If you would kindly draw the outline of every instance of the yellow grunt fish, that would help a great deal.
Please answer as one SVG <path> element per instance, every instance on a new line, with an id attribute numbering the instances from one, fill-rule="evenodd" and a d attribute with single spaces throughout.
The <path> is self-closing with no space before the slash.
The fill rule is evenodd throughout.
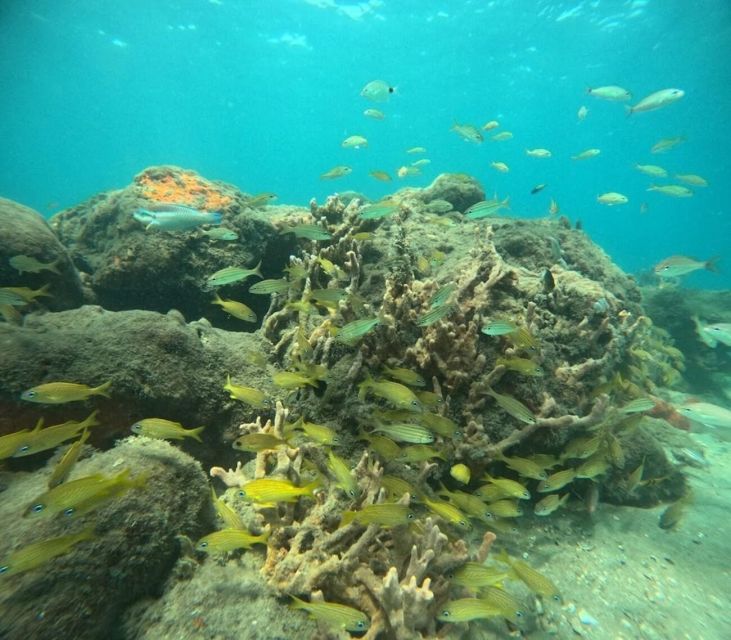
<path id="1" fill-rule="evenodd" d="M 376 381 L 368 375 L 365 381 L 359 383 L 359 399 L 363 401 L 368 391 L 379 397 L 383 398 L 398 408 L 421 412 L 423 408 L 420 402 L 412 390 L 404 385 L 396 382 L 388 381 Z"/>
<path id="2" fill-rule="evenodd" d="M 237 438 L 232 445 L 234 449 L 251 453 L 268 450 L 272 450 L 289 445 L 286 441 L 281 439 L 271 434 L 265 433 L 252 433 Z"/>
<path id="3" fill-rule="evenodd" d="M 574 481 L 577 472 L 573 469 L 566 469 L 554 473 L 544 480 L 540 482 L 536 490 L 543 493 L 559 490 Z"/>
<path id="4" fill-rule="evenodd" d="M 89 434 L 88 429 L 84 429 L 81 438 L 72 444 L 67 450 L 55 467 L 48 482 L 48 488 L 51 489 L 65 482 L 78 459 L 84 444 L 88 438 Z"/>
<path id="5" fill-rule="evenodd" d="M 443 453 L 436 449 L 427 445 L 415 444 L 415 445 L 405 446 L 400 452 L 396 459 L 405 463 L 416 463 L 421 462 L 435 458 L 446 460 L 446 458 Z"/>
<path id="6" fill-rule="evenodd" d="M 43 424 L 42 418 L 37 421 L 37 423 L 33 431 L 26 429 L 5 435 L 0 438 L 0 460 L 11 457 L 20 448 L 40 430 Z"/>
<path id="7" fill-rule="evenodd" d="M 384 461 L 388 462 L 397 458 L 401 453 L 401 449 L 398 444 L 389 438 L 378 434 L 365 434 L 362 431 L 358 438 L 368 441 L 371 449 L 379 455 Z"/>
<path id="8" fill-rule="evenodd" d="M 488 566 L 475 562 L 467 562 L 448 577 L 453 584 L 463 586 L 473 590 L 495 585 L 502 582 L 509 576 L 508 572 L 493 566 Z"/>
<path id="9" fill-rule="evenodd" d="M 265 531 L 259 535 L 254 535 L 245 529 L 227 528 L 209 534 L 200 539 L 196 545 L 196 550 L 208 553 L 222 553 L 232 551 L 238 549 L 248 549 L 255 544 L 266 544 L 269 537 L 269 531 Z"/>
<path id="10" fill-rule="evenodd" d="M 62 273 L 58 269 L 58 265 L 62 260 L 61 256 L 52 262 L 44 263 L 31 256 L 23 255 L 15 255 L 8 260 L 9 264 L 20 273 L 39 273 L 43 271 L 50 271 L 56 274 Z"/>
<path id="11" fill-rule="evenodd" d="M 320 444 L 329 446 L 340 444 L 340 439 L 336 432 L 329 426 L 309 422 L 305 422 L 301 417 L 295 424 L 294 428 L 303 430 L 310 439 Z"/>
<path id="12" fill-rule="evenodd" d="M 236 318 L 244 321 L 253 323 L 257 321 L 257 317 L 254 311 L 245 304 L 234 300 L 227 299 L 223 299 L 216 293 L 214 299 L 211 304 L 219 305 L 226 313 Z"/>
<path id="13" fill-rule="evenodd" d="M 513 518 L 522 516 L 523 512 L 522 508 L 516 501 L 503 499 L 490 503 L 484 517 L 488 519 L 499 518 Z"/>
<path id="14" fill-rule="evenodd" d="M 186 429 L 180 423 L 160 418 L 148 418 L 138 421 L 132 425 L 131 430 L 136 434 L 152 438 L 163 439 L 183 440 L 184 438 L 189 437 L 201 442 L 200 433 L 206 428 L 203 426 L 192 429 Z"/>
<path id="15" fill-rule="evenodd" d="M 260 390 L 250 387 L 242 386 L 232 383 L 230 375 L 227 375 L 227 381 L 223 388 L 224 390 L 229 392 L 230 398 L 243 402 L 257 409 L 263 409 L 266 405 L 266 394 Z"/>
<path id="16" fill-rule="evenodd" d="M 222 498 L 217 496 L 213 487 L 211 487 L 212 501 L 215 510 L 218 516 L 229 529 L 236 529 L 240 530 L 245 529 L 244 523 L 238 513 L 233 510 Z"/>
<path id="17" fill-rule="evenodd" d="M 69 553 L 75 545 L 83 541 L 94 539 L 93 525 L 77 533 L 44 540 L 24 546 L 11 553 L 8 557 L 0 561 L 0 576 L 16 575 L 41 566 L 53 558 Z"/>
<path id="18" fill-rule="evenodd" d="M 94 410 L 83 422 L 71 421 L 36 431 L 31 432 L 26 440 L 18 446 L 17 450 L 14 452 L 13 457 L 23 457 L 47 450 L 55 448 L 64 442 L 77 436 L 79 432 L 91 427 L 101 424 L 96 419 L 98 411 Z"/>
<path id="19" fill-rule="evenodd" d="M 295 485 L 289 480 L 285 480 L 269 478 L 260 478 L 247 483 L 240 488 L 238 492 L 239 497 L 258 503 L 296 502 L 300 496 L 312 496 L 315 490 L 321 486 L 321 480 L 318 479 L 306 485 L 299 487 Z"/>
<path id="20" fill-rule="evenodd" d="M 456 526 L 461 529 L 466 530 L 471 529 L 471 524 L 468 517 L 464 514 L 455 506 L 447 502 L 439 500 L 434 500 L 424 497 L 422 500 L 429 510 L 447 522 Z"/>
<path id="21" fill-rule="evenodd" d="M 387 424 L 381 423 L 373 429 L 373 432 L 385 434 L 396 442 L 404 442 L 416 444 L 426 444 L 433 443 L 435 438 L 432 432 L 425 427 L 416 424 L 408 423 L 401 423 Z"/>
<path id="22" fill-rule="evenodd" d="M 411 484 L 402 478 L 387 474 L 382 476 L 381 481 L 381 488 L 385 489 L 388 494 L 389 498 L 394 498 L 398 499 L 407 493 L 412 496 L 416 493 Z"/>
<path id="23" fill-rule="evenodd" d="M 11 292 L 18 295 L 28 303 L 33 302 L 39 297 L 54 297 L 48 292 L 50 288 L 50 284 L 46 284 L 38 289 L 34 290 L 27 287 L 3 287 L 2 290 Z M 680 179 L 682 176 L 675 176 Z"/>
<path id="24" fill-rule="evenodd" d="M 505 366 L 508 370 L 517 372 L 527 376 L 539 377 L 544 375 L 544 371 L 540 365 L 534 361 L 526 358 L 516 357 L 498 357 L 495 364 Z"/>
<path id="25" fill-rule="evenodd" d="M 530 492 L 521 484 L 519 482 L 506 478 L 494 478 L 485 473 L 485 480 L 501 489 L 505 495 L 519 499 L 528 500 L 531 498 Z"/>
<path id="26" fill-rule="evenodd" d="M 111 385 L 111 380 L 97 387 L 93 388 L 83 384 L 64 382 L 58 382 L 46 383 L 32 388 L 25 391 L 21 394 L 21 399 L 32 402 L 46 404 L 59 404 L 68 402 L 85 400 L 94 395 L 101 395 L 108 398 L 112 397 L 107 392 Z"/>
<path id="27" fill-rule="evenodd" d="M 436 619 L 443 622 L 460 623 L 480 619 L 485 619 L 503 616 L 503 612 L 485 600 L 478 598 L 465 598 L 461 599 L 449 601 L 442 606 Z"/>
<path id="28" fill-rule="evenodd" d="M 24 515 L 37 515 L 49 517 L 62 512 L 66 516 L 82 515 L 105 504 L 109 499 L 116 497 L 130 489 L 143 486 L 147 480 L 146 474 L 131 480 L 129 469 L 125 469 L 115 476 L 105 476 L 101 474 L 95 474 L 64 483 L 45 492 L 34 499 L 26 510 Z"/>
<path id="29" fill-rule="evenodd" d="M 517 457 L 508 457 L 500 453 L 494 458 L 505 463 L 511 469 L 517 472 L 520 476 L 537 480 L 543 480 L 547 478 L 547 474 L 545 470 L 542 466 L 530 459 Z"/>
<path id="30" fill-rule="evenodd" d="M 528 408 L 519 401 L 513 397 L 508 395 L 498 393 L 488 388 L 487 393 L 494 398 L 499 406 L 510 415 L 516 419 L 527 424 L 536 424 L 536 418 Z"/>
<path id="31" fill-rule="evenodd" d="M 294 609 L 301 609 L 307 611 L 310 615 L 310 617 L 342 630 L 355 633 L 361 633 L 366 631 L 370 625 L 370 620 L 366 615 L 356 609 L 337 603 L 323 601 L 319 602 L 307 602 L 292 596 L 294 601 L 290 606 Z"/>
<path id="32" fill-rule="evenodd" d="M 557 494 L 550 494 L 536 503 L 534 507 L 534 514 L 538 516 L 547 516 L 554 512 L 568 500 L 569 495 L 568 493 L 561 497 Z"/>
<path id="33" fill-rule="evenodd" d="M 401 367 L 396 367 L 392 368 L 384 365 L 383 370 L 388 376 L 400 382 L 409 386 L 424 387 L 427 383 L 421 375 L 409 369 Z"/>
<path id="34" fill-rule="evenodd" d="M 510 557 L 503 549 L 496 559 L 499 561 L 509 565 L 517 577 L 534 593 L 540 596 L 558 598 L 559 591 L 555 584 L 548 578 L 528 565 L 524 561 Z"/>
<path id="35" fill-rule="evenodd" d="M 502 589 L 495 586 L 490 586 L 483 589 L 481 592 L 482 599 L 487 603 L 500 610 L 500 615 L 514 623 L 523 618 L 524 614 L 517 600 L 507 592 Z"/>
<path id="36" fill-rule="evenodd" d="M 357 511 L 347 511 L 343 512 L 339 528 L 341 528 L 353 522 L 366 526 L 372 524 L 376 524 L 382 527 L 389 528 L 407 524 L 415 518 L 414 514 L 410 511 L 409 506 L 395 503 L 370 504 Z"/>
<path id="37" fill-rule="evenodd" d="M 331 451 L 328 451 L 328 469 L 336 480 L 335 486 L 337 486 L 347 493 L 347 495 L 354 498 L 360 494 L 360 490 L 358 486 L 357 480 L 351 472 L 348 464 L 341 458 Z"/>
<path id="38" fill-rule="evenodd" d="M 318 384 L 312 377 L 298 372 L 286 371 L 281 371 L 272 375 L 272 380 L 275 385 L 284 389 L 292 390 L 302 388 L 307 385 L 317 388 Z"/>

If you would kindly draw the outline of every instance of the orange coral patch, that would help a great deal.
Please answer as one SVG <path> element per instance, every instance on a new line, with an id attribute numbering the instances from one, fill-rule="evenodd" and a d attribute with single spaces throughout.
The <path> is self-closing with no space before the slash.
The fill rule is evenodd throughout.
<path id="1" fill-rule="evenodd" d="M 180 204 L 192 207 L 200 210 L 219 211 L 232 203 L 233 198 L 225 193 L 221 187 L 209 181 L 192 171 L 169 168 L 157 167 L 144 170 L 134 178 L 134 182 L 139 190 L 141 197 L 158 202 Z"/>

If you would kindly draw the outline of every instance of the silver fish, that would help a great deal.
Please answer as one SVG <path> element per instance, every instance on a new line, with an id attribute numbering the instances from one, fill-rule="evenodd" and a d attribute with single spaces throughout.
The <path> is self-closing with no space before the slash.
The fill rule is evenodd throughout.
<path id="1" fill-rule="evenodd" d="M 157 228 L 167 231 L 184 231 L 194 229 L 205 224 L 219 225 L 222 220 L 222 213 L 202 211 L 181 205 L 169 204 L 151 204 L 146 208 L 138 208 L 133 213 L 133 217 L 138 221 L 146 225 L 144 229 Z"/>

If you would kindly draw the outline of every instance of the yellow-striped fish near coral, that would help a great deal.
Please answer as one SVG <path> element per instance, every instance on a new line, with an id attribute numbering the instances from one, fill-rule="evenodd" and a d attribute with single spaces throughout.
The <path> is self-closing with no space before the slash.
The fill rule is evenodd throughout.
<path id="1" fill-rule="evenodd" d="M 256 544 L 265 544 L 269 537 L 269 532 L 268 530 L 259 535 L 254 535 L 245 529 L 227 528 L 212 533 L 205 536 L 198 541 L 195 549 L 208 553 L 221 553 L 231 551 L 242 548 L 247 549 Z"/>
<path id="2" fill-rule="evenodd" d="M 300 487 L 288 480 L 277 479 L 273 478 L 260 478 L 249 482 L 242 486 L 238 492 L 239 497 L 255 502 L 260 503 L 295 502 L 301 496 L 311 496 L 317 488 L 321 486 L 321 480 L 319 479 Z"/>
<path id="3" fill-rule="evenodd" d="M 135 434 L 158 439 L 167 439 L 182 440 L 187 437 L 193 438 L 199 442 L 202 442 L 199 434 L 206 428 L 203 426 L 192 429 L 186 429 L 179 423 L 160 418 L 147 418 L 137 422 L 132 425 L 131 429 Z"/>
<path id="4" fill-rule="evenodd" d="M 68 402 L 85 400 L 94 395 L 101 395 L 108 398 L 112 397 L 107 392 L 111 386 L 111 380 L 97 387 L 92 388 L 87 385 L 83 384 L 64 382 L 54 382 L 42 384 L 24 391 L 21 395 L 21 399 L 31 402 L 46 404 L 59 404 Z"/>
<path id="5" fill-rule="evenodd" d="M 53 558 L 69 553 L 76 544 L 94 538 L 93 525 L 75 534 L 61 536 L 44 540 L 24 546 L 11 553 L 8 557 L 0 561 L 0 577 L 19 574 L 43 565 Z"/>
<path id="6" fill-rule="evenodd" d="M 293 602 L 290 606 L 295 609 L 301 609 L 307 611 L 311 617 L 341 630 L 357 633 L 366 631 L 370 625 L 370 620 L 366 615 L 356 609 L 337 603 L 323 601 L 319 602 L 307 602 L 293 596 Z"/>

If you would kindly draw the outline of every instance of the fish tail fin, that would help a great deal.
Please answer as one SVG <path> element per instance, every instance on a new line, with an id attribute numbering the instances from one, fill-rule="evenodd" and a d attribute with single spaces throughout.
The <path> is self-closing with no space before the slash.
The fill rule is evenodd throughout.
<path id="1" fill-rule="evenodd" d="M 111 380 L 91 390 L 91 395 L 101 395 L 108 398 L 112 398 L 107 392 L 110 388 L 112 384 Z"/>
<path id="2" fill-rule="evenodd" d="M 62 275 L 58 268 L 59 263 L 62 261 L 62 257 L 60 255 L 55 261 L 51 263 L 48 267 L 49 270 L 58 275 Z"/>
<path id="3" fill-rule="evenodd" d="M 202 443 L 202 439 L 201 439 L 199 434 L 205 429 L 205 426 L 201 426 L 194 429 L 188 430 L 187 434 L 192 438 Z"/>
<path id="4" fill-rule="evenodd" d="M 714 256 L 707 260 L 704 266 L 706 270 L 716 273 L 719 273 L 718 262 L 721 256 Z"/>
<path id="5" fill-rule="evenodd" d="M 500 562 L 512 567 L 512 560 L 507 552 L 505 548 L 502 548 L 495 559 Z"/>
<path id="6" fill-rule="evenodd" d="M 359 385 L 358 397 L 361 401 L 365 399 L 367 392 L 367 390 L 371 387 L 373 383 L 373 379 L 369 372 L 366 375 L 366 380 L 362 381 Z"/>
<path id="7" fill-rule="evenodd" d="M 223 215 L 219 212 L 214 212 L 210 215 L 212 215 L 213 221 L 210 223 L 216 225 L 220 225 L 223 219 Z"/>
<path id="8" fill-rule="evenodd" d="M 303 486 L 302 489 L 305 494 L 311 495 L 319 488 L 323 486 L 323 480 L 322 476 L 318 474 L 318 476 L 311 482 Z"/>
<path id="9" fill-rule="evenodd" d="M 351 523 L 354 519 L 356 515 L 356 511 L 346 511 L 342 514 L 340 523 L 338 527 L 339 528 L 346 526 Z"/>
<path id="10" fill-rule="evenodd" d="M 262 260 L 260 258 L 259 262 L 255 268 L 252 272 L 252 275 L 256 275 L 260 277 L 261 278 L 263 278 L 261 271 Z"/>
<path id="11" fill-rule="evenodd" d="M 634 108 L 628 105 L 625 105 L 625 114 L 628 119 L 634 112 Z"/>
<path id="12" fill-rule="evenodd" d="M 35 292 L 36 293 L 35 297 L 53 297 L 52 294 L 48 293 L 49 292 L 51 286 L 49 282 Z"/>
<path id="13" fill-rule="evenodd" d="M 79 425 L 80 428 L 85 430 L 91 427 L 96 426 L 100 424 L 97 418 L 99 411 L 98 409 L 92 412 L 89 416 L 82 421 Z"/>

